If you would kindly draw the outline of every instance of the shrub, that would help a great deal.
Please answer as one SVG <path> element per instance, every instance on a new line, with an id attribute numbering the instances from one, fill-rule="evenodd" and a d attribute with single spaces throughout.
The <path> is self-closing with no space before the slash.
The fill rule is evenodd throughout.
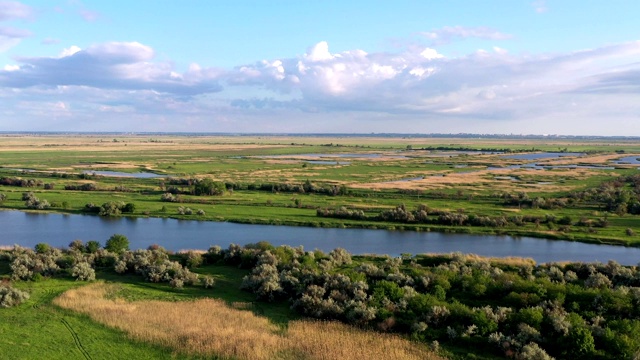
<path id="1" fill-rule="evenodd" d="M 124 213 L 132 213 L 135 211 L 136 207 L 134 203 L 126 203 L 122 209 L 121 211 Z"/>
<path id="2" fill-rule="evenodd" d="M 85 248 L 87 253 L 95 253 L 99 250 L 101 246 L 99 242 L 94 240 L 90 240 L 85 244 Z"/>
<path id="3" fill-rule="evenodd" d="M 161 201 L 166 202 L 178 202 L 179 200 L 178 196 L 175 195 L 171 193 L 168 192 L 161 195 Z"/>
<path id="4" fill-rule="evenodd" d="M 121 253 L 129 249 L 129 241 L 127 237 L 123 235 L 119 234 L 114 234 L 106 241 L 105 249 L 111 252 L 117 253 Z"/>
<path id="5" fill-rule="evenodd" d="M 29 297 L 29 294 L 24 291 L 10 287 L 0 286 L 0 308 L 6 308 L 18 305 L 30 298 Z"/>
<path id="6" fill-rule="evenodd" d="M 84 262 L 80 262 L 73 266 L 72 271 L 72 276 L 78 281 L 91 281 L 95 280 L 95 271 L 88 262 L 82 261 Z"/>
<path id="7" fill-rule="evenodd" d="M 122 202 L 108 202 L 103 204 L 100 208 L 99 212 L 98 212 L 100 216 L 120 216 L 123 210 L 126 205 Z"/>
<path id="8" fill-rule="evenodd" d="M 336 248 L 329 253 L 329 257 L 332 262 L 337 266 L 352 264 L 350 263 L 352 262 L 350 253 L 346 250 L 342 248 Z"/>
<path id="9" fill-rule="evenodd" d="M 191 269 L 199 267 L 203 262 L 203 258 L 202 254 L 195 251 L 189 251 L 185 254 L 183 254 L 185 261 L 186 266 Z"/>
<path id="10" fill-rule="evenodd" d="M 212 288 L 215 284 L 215 280 L 213 277 L 207 276 L 204 279 L 203 284 L 204 288 Z"/>
<path id="11" fill-rule="evenodd" d="M 75 250 L 81 252 L 85 252 L 85 247 L 82 241 L 82 240 L 77 239 L 73 241 L 72 241 L 68 246 L 70 250 Z"/>
<path id="12" fill-rule="evenodd" d="M 35 196 L 33 192 L 26 192 L 22 194 L 22 198 L 25 202 L 25 206 L 28 208 L 41 210 L 49 208 L 50 206 L 49 202 L 45 199 L 41 200 L 36 197 Z"/>
<path id="13" fill-rule="evenodd" d="M 34 249 L 37 254 L 44 254 L 48 252 L 51 248 L 49 244 L 43 243 L 39 243 L 35 245 Z"/>

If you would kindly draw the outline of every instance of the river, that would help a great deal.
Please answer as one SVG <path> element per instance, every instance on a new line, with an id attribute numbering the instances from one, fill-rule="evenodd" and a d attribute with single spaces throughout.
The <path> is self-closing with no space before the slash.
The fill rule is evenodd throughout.
<path id="1" fill-rule="evenodd" d="M 0 236 L 0 246 L 18 245 L 32 247 L 37 243 L 44 242 L 57 247 L 67 247 L 72 240 L 97 240 L 103 245 L 110 236 L 117 233 L 128 236 L 132 249 L 146 248 L 150 245 L 157 244 L 174 251 L 186 249 L 206 249 L 213 245 L 219 245 L 225 248 L 232 243 L 243 245 L 260 241 L 267 241 L 275 245 L 303 246 L 308 250 L 319 249 L 327 252 L 340 246 L 355 254 L 386 254 L 397 256 L 403 253 L 444 253 L 455 252 L 472 253 L 485 256 L 504 257 L 511 256 L 532 258 L 539 263 L 562 261 L 605 262 L 612 259 L 626 265 L 636 265 L 640 260 L 640 248 L 634 248 L 522 237 L 457 234 L 430 232 L 321 228 L 241 224 L 222 222 L 192 221 L 154 218 L 108 218 L 86 215 L 69 215 L 50 213 L 29 213 L 17 211 L 0 211 L 0 228 L 4 230 Z"/>

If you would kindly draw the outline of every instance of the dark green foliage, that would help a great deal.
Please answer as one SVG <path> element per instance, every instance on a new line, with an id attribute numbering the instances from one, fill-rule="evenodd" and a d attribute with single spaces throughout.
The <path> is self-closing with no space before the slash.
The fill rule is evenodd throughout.
<path id="1" fill-rule="evenodd" d="M 51 248 L 49 244 L 43 243 L 39 243 L 35 245 L 34 249 L 37 254 L 44 254 L 48 252 Z"/>
<path id="2" fill-rule="evenodd" d="M 216 182 L 209 178 L 204 178 L 206 179 L 196 180 L 195 182 L 193 191 L 195 195 L 205 195 L 210 196 L 215 195 L 219 195 L 223 194 L 226 189 L 225 183 L 220 182 Z"/>
<path id="3" fill-rule="evenodd" d="M 126 203 L 124 207 L 123 207 L 121 211 L 124 213 L 131 213 L 135 212 L 136 207 L 134 203 Z"/>
<path id="4" fill-rule="evenodd" d="M 96 253 L 101 247 L 100 243 L 99 242 L 94 240 L 90 240 L 85 244 L 85 248 L 87 253 Z"/>
<path id="5" fill-rule="evenodd" d="M 127 237 L 121 234 L 113 234 L 106 242 L 105 249 L 111 252 L 116 253 L 121 253 L 129 249 L 129 241 Z"/>

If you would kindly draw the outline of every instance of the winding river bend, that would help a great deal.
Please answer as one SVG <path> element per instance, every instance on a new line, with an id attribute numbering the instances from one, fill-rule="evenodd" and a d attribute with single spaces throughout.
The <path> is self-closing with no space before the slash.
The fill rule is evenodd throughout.
<path id="1" fill-rule="evenodd" d="M 640 248 L 634 248 L 522 237 L 456 234 L 422 232 L 354 229 L 315 228 L 283 226 L 239 224 L 222 222 L 192 221 L 152 218 L 107 218 L 85 215 L 68 215 L 49 213 L 28 213 L 17 211 L 0 211 L 0 246 L 20 245 L 30 247 L 43 241 L 57 247 L 66 247 L 73 240 L 97 240 L 103 245 L 110 236 L 116 233 L 123 234 L 129 238 L 132 249 L 145 248 L 155 243 L 170 250 L 193 249 L 207 249 L 212 245 L 219 245 L 225 248 L 232 243 L 243 245 L 260 241 L 267 241 L 275 245 L 303 246 L 308 250 L 319 249 L 327 252 L 340 246 L 355 254 L 387 254 L 395 256 L 405 253 L 444 253 L 455 252 L 472 253 L 485 256 L 504 257 L 511 256 L 532 258 L 539 263 L 561 261 L 605 262 L 613 260 L 625 265 L 636 265 L 640 260 Z"/>

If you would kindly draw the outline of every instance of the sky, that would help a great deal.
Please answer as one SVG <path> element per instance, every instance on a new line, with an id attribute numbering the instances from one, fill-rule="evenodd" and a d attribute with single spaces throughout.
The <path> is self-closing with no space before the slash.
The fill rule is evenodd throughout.
<path id="1" fill-rule="evenodd" d="M 92 1 L 64 0 L 0 1 L 0 131 L 300 133 L 446 133 L 640 136 L 640 0 L 450 0 L 446 1 L 406 0 L 383 1 L 283 0 L 116 0 Z"/>

